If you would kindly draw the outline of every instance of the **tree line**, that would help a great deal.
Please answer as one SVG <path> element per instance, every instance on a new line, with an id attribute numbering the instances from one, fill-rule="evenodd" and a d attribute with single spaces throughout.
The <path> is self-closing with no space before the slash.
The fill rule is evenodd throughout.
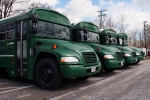
<path id="1" fill-rule="evenodd" d="M 102 23 L 102 28 L 105 29 L 113 29 L 118 33 L 126 33 L 128 35 L 129 39 L 129 44 L 130 46 L 141 47 L 139 48 L 145 47 L 145 40 L 146 38 L 146 43 L 148 48 L 150 49 L 150 25 L 146 25 L 145 28 L 145 35 L 144 33 L 144 29 L 140 30 L 136 29 L 133 29 L 129 31 L 128 30 L 130 23 L 127 22 L 126 17 L 125 15 L 122 15 L 118 16 L 117 20 L 115 19 L 111 16 L 107 16 L 103 18 Z M 29 9 L 40 7 L 49 8 L 47 9 L 52 9 L 52 6 L 49 5 L 45 3 L 46 4 L 38 3 L 33 3 L 26 9 L 15 9 L 14 11 L 13 6 L 13 4 L 20 3 L 20 4 L 24 2 L 29 2 L 30 0 L 0 0 L 0 19 L 10 16 L 14 15 L 14 14 L 22 12 Z M 95 19 L 95 20 L 90 21 L 99 26 L 100 21 L 99 19 Z"/>

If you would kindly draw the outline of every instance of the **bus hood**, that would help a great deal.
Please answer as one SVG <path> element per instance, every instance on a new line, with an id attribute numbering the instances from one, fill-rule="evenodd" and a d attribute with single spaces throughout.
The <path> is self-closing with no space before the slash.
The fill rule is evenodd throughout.
<path id="1" fill-rule="evenodd" d="M 90 46 L 81 44 L 82 43 L 77 43 L 69 41 L 64 40 L 52 39 L 41 39 L 37 40 L 43 42 L 43 46 L 45 43 L 45 45 L 49 45 L 51 47 L 55 44 L 59 50 L 60 49 L 67 50 L 75 52 L 75 51 L 82 52 L 94 52 L 94 51 Z"/>

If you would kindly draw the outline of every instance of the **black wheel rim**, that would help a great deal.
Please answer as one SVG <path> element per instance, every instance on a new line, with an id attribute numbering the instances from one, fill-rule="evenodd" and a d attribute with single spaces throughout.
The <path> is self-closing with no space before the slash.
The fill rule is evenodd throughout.
<path id="1" fill-rule="evenodd" d="M 50 67 L 46 66 L 43 66 L 41 70 L 40 71 L 40 76 L 43 83 L 47 83 L 51 82 L 53 77 L 53 73 Z"/>

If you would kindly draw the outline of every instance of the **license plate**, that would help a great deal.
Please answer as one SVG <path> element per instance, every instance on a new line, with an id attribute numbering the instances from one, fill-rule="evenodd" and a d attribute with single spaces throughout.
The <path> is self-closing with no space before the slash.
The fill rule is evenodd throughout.
<path id="1" fill-rule="evenodd" d="M 137 63 L 137 58 L 135 60 Z"/>
<path id="2" fill-rule="evenodd" d="M 123 65 L 123 61 L 121 61 L 121 65 Z"/>
<path id="3" fill-rule="evenodd" d="M 96 71 L 96 67 L 92 67 L 91 70 L 91 72 L 95 72 Z"/>

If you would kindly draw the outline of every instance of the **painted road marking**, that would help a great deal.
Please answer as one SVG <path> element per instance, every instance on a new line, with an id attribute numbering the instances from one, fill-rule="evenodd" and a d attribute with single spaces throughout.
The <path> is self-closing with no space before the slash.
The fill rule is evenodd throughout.
<path id="1" fill-rule="evenodd" d="M 21 98 L 26 97 L 32 95 L 30 94 L 26 94 L 24 95 L 19 96 L 16 98 Z"/>
<path id="2" fill-rule="evenodd" d="M 5 88 L 0 88 L 1 89 L 8 89 L 15 88 L 19 88 L 17 87 L 7 87 Z"/>
<path id="3" fill-rule="evenodd" d="M 19 90 L 31 87 L 35 86 L 33 85 L 29 85 L 31 86 L 27 86 L 15 89 L 9 90 L 8 91 L 0 92 L 0 94 L 2 94 L 10 92 Z"/>

